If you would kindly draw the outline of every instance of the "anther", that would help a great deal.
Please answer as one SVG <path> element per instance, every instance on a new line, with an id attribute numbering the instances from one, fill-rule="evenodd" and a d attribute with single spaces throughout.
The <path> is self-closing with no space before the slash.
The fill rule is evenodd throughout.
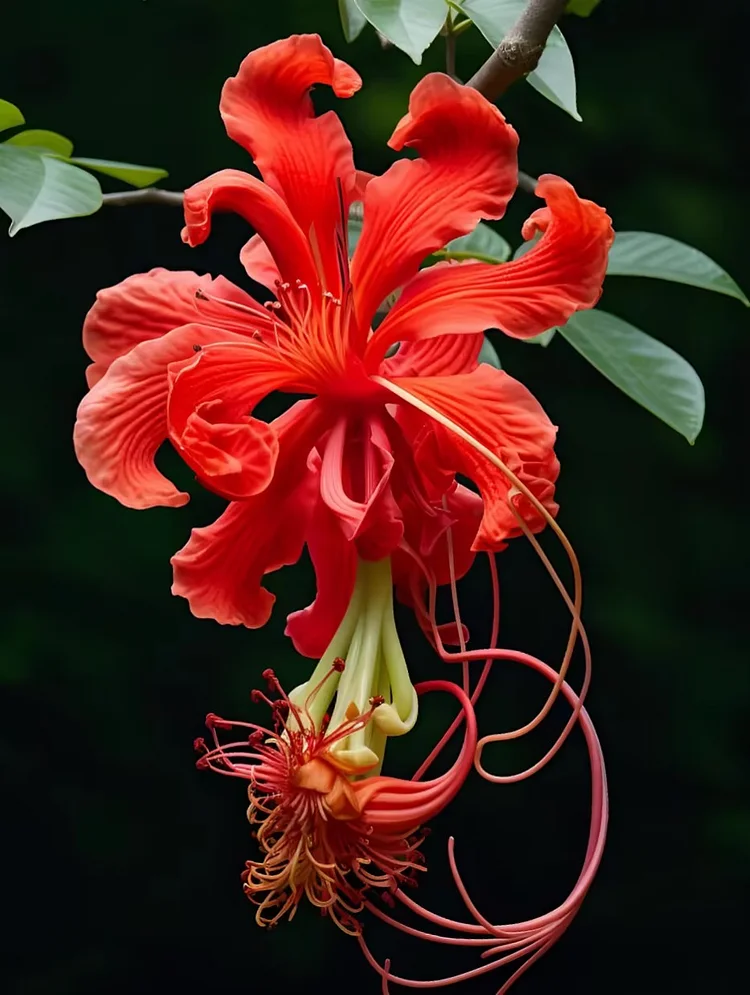
<path id="1" fill-rule="evenodd" d="M 258 330 L 254 330 L 252 334 L 252 338 L 257 341 L 262 342 L 263 342 L 263 337 L 260 331 Z"/>
<path id="2" fill-rule="evenodd" d="M 257 704 L 266 700 L 262 692 L 257 689 L 252 689 L 250 693 L 250 701 Z"/>
<path id="3" fill-rule="evenodd" d="M 332 669 L 340 674 L 344 671 L 346 664 L 345 660 L 341 657 L 338 656 L 333 659 L 332 665 Z"/>
<path id="4" fill-rule="evenodd" d="M 198 353 L 198 352 L 202 351 L 202 346 L 198 344 L 193 344 L 192 348 L 194 352 Z"/>
<path id="5" fill-rule="evenodd" d="M 208 748 L 204 738 L 202 737 L 198 737 L 193 741 L 193 746 L 194 750 L 208 752 Z"/>
<path id="6" fill-rule="evenodd" d="M 202 770 L 203 769 L 208 769 L 210 765 L 206 756 L 201 756 L 196 762 L 196 769 Z"/>
<path id="7" fill-rule="evenodd" d="M 373 709 L 385 703 L 385 698 L 381 695 L 376 695 L 369 698 L 369 703 Z"/>
<path id="8" fill-rule="evenodd" d="M 206 727 L 210 729 L 216 728 L 226 730 L 231 730 L 232 726 L 231 722 L 222 719 L 214 713 L 208 713 L 205 720 Z"/>
<path id="9" fill-rule="evenodd" d="M 195 298 L 204 301 L 208 301 L 211 299 L 200 289 L 195 290 Z"/>

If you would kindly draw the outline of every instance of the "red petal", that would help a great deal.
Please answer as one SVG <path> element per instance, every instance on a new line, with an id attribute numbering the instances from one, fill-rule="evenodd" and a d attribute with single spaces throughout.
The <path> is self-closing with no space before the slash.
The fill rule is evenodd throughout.
<path id="1" fill-rule="evenodd" d="M 480 496 L 462 485 L 458 485 L 445 497 L 446 513 L 436 529 L 434 521 L 427 520 L 416 506 L 401 504 L 405 520 L 405 538 L 411 547 L 416 550 L 429 570 L 434 574 L 437 586 L 450 583 L 451 575 L 449 556 L 448 532 L 449 528 L 453 552 L 454 575 L 457 580 L 465 576 L 473 562 L 475 554 L 471 547 L 480 525 L 483 513 L 483 504 Z M 408 605 L 414 605 L 413 591 L 423 592 L 426 587 L 426 582 L 412 557 L 396 550 L 393 561 L 393 574 L 399 600 Z"/>
<path id="2" fill-rule="evenodd" d="M 198 470 L 201 480 L 208 487 L 227 499 L 245 499 L 265 489 L 272 479 L 278 455 L 278 441 L 274 430 L 269 424 L 249 416 L 238 422 L 224 421 L 224 407 L 221 401 L 212 401 L 202 404 L 188 417 L 185 429 L 180 439 L 180 450 L 189 456 L 190 464 Z"/>
<path id="3" fill-rule="evenodd" d="M 173 557 L 174 576 L 173 593 L 188 599 L 192 613 L 199 618 L 212 618 L 221 623 L 257 628 L 268 620 L 275 597 L 261 586 L 264 575 L 297 561 L 301 553 L 315 494 L 316 477 L 306 469 L 307 456 L 321 428 L 321 414 L 316 402 L 303 401 L 298 403 L 273 423 L 281 447 L 277 473 L 267 489 L 249 500 L 230 504 L 220 518 L 210 526 L 193 530 L 186 546 Z"/>
<path id="4" fill-rule="evenodd" d="M 390 440 L 379 419 L 375 417 L 348 420 L 344 415 L 335 425 L 326 441 L 322 459 L 320 491 L 322 499 L 337 517 L 345 538 L 356 543 L 359 554 L 367 560 L 377 560 L 389 555 L 398 544 L 403 534 L 403 523 L 390 486 L 390 478 L 394 463 Z"/>
<path id="5" fill-rule="evenodd" d="M 394 384 L 452 421 L 502 460 L 554 516 L 557 507 L 553 500 L 554 484 L 560 469 L 553 449 L 556 430 L 535 398 L 522 384 L 495 368 L 482 363 L 473 373 L 448 377 L 394 379 Z M 511 484 L 500 470 L 470 444 L 436 420 L 434 431 L 439 441 L 444 468 L 464 474 L 478 484 L 484 503 L 484 517 L 473 544 L 474 549 L 500 549 L 506 538 L 520 531 L 508 503 Z M 526 498 L 513 498 L 528 526 L 534 530 L 544 527 L 545 520 Z"/>
<path id="6" fill-rule="evenodd" d="M 307 546 L 315 571 L 317 593 L 314 602 L 306 608 L 289 615 L 285 632 L 292 640 L 297 651 L 306 657 L 317 658 L 322 656 L 332 639 L 348 608 L 355 582 L 357 556 L 355 544 L 344 538 L 338 519 L 322 500 L 318 499 L 306 537 Z"/>
<path id="7" fill-rule="evenodd" d="M 246 272 L 251 279 L 270 289 L 274 288 L 276 281 L 281 281 L 281 275 L 275 261 L 266 244 L 258 235 L 254 235 L 245 245 L 240 253 L 240 260 Z"/>
<path id="8" fill-rule="evenodd" d="M 177 364 L 169 370 L 172 383 L 168 406 L 169 434 L 175 446 L 207 487 L 231 499 L 247 498 L 266 488 L 273 474 L 278 451 L 273 428 L 251 417 L 255 405 L 273 390 L 290 385 L 295 380 L 295 372 L 275 351 L 261 341 L 246 341 L 209 346 L 188 363 Z"/>
<path id="9" fill-rule="evenodd" d="M 302 231 L 307 235 L 314 229 L 324 268 L 327 289 L 339 292 L 339 276 L 336 254 L 335 231 L 341 220 L 341 207 L 337 185 L 340 180 L 348 207 L 349 194 L 356 182 L 351 145 L 337 116 L 331 111 L 316 118 L 309 92 L 316 83 L 330 85 L 338 97 L 350 97 L 361 87 L 361 78 L 347 64 L 335 58 L 317 35 L 296 35 L 253 51 L 243 61 L 236 77 L 228 79 L 222 91 L 220 109 L 228 134 L 250 153 L 266 182 L 283 197 Z"/>
<path id="10" fill-rule="evenodd" d="M 571 185 L 559 177 L 542 176 L 536 192 L 547 199 L 548 206 L 535 212 L 524 225 L 523 234 L 528 239 L 538 230 L 545 233 L 540 241 L 519 259 L 499 265 L 480 263 L 443 264 L 424 270 L 412 280 L 380 327 L 371 344 L 373 359 L 393 342 L 437 336 L 447 333 L 472 333 L 495 326 L 515 337 L 526 338 L 565 322 L 575 311 L 593 307 L 599 299 L 607 263 L 608 252 L 614 236 L 610 218 L 603 209 L 590 201 L 580 199 Z"/>
<path id="11" fill-rule="evenodd" d="M 375 311 L 388 294 L 413 276 L 426 256 L 459 235 L 472 231 L 480 219 L 501 217 L 517 183 L 517 135 L 498 110 L 476 91 L 462 86 L 442 74 L 430 74 L 419 82 L 410 97 L 409 112 L 397 126 L 389 144 L 398 151 L 405 146 L 416 148 L 422 159 L 397 161 L 383 176 L 371 179 L 365 191 L 363 231 L 352 262 L 352 277 L 359 323 L 367 330 Z"/>
<path id="12" fill-rule="evenodd" d="M 363 200 L 367 186 L 374 177 L 374 174 L 361 170 L 356 170 L 354 184 L 351 193 L 352 201 L 359 201 Z"/>
<path id="13" fill-rule="evenodd" d="M 205 326 L 192 324 L 168 332 L 160 337 L 140 343 L 112 362 L 106 373 L 88 393 L 79 406 L 74 434 L 76 453 L 92 484 L 130 508 L 145 508 L 159 505 L 180 506 L 188 502 L 188 495 L 179 491 L 157 469 L 154 463 L 155 454 L 167 435 L 168 364 L 194 355 L 193 346 L 240 337 Z"/>
<path id="14" fill-rule="evenodd" d="M 201 276 L 191 271 L 173 272 L 156 267 L 147 273 L 135 275 L 114 286 L 99 291 L 94 304 L 87 314 L 83 329 L 83 346 L 93 363 L 86 371 L 88 385 L 92 387 L 102 377 L 113 360 L 127 352 L 141 342 L 156 338 L 177 327 L 193 322 L 237 329 L 237 322 L 231 314 L 203 302 L 197 307 L 195 293 L 199 288 L 207 294 L 233 300 L 259 312 L 268 322 L 268 316 L 253 299 L 221 276 L 213 280 L 208 274 Z"/>
<path id="15" fill-rule="evenodd" d="M 484 333 L 473 335 L 446 335 L 419 341 L 402 343 L 394 356 L 385 360 L 381 367 L 381 375 L 390 378 L 401 376 L 442 376 L 470 372 L 476 368 L 479 354 L 484 342 Z"/>
<path id="16" fill-rule="evenodd" d="M 182 233 L 182 240 L 195 247 L 205 241 L 210 234 L 212 214 L 216 211 L 231 211 L 239 214 L 262 236 L 285 279 L 291 282 L 298 279 L 312 287 L 318 284 L 318 275 L 308 242 L 283 199 L 270 187 L 254 177 L 236 170 L 227 169 L 212 175 L 185 191 L 184 202 L 186 226 Z"/>

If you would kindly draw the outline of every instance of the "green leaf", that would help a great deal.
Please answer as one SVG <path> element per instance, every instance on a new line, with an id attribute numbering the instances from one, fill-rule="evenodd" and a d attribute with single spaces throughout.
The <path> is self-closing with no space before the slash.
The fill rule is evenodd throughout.
<path id="1" fill-rule="evenodd" d="M 6 141 L 10 144 L 49 152 L 67 158 L 73 154 L 73 143 L 65 137 L 57 133 L 49 131 L 36 129 L 30 129 L 18 133 Z"/>
<path id="2" fill-rule="evenodd" d="M 95 177 L 55 157 L 44 155 L 30 149 L 16 147 L 5 143 L 0 145 L 0 206 L 11 218 L 10 235 L 35 224 L 50 220 L 92 214 L 102 205 L 101 189 Z"/>
<path id="3" fill-rule="evenodd" d="M 559 28 L 555 26 L 550 34 L 547 44 L 536 69 L 527 76 L 527 81 L 545 97 L 572 116 L 577 121 L 582 120 L 577 109 L 575 72 L 571 53 Z M 497 47 L 507 33 L 514 25 L 526 5 L 526 0 L 464 0 L 462 8 L 493 47 Z"/>
<path id="4" fill-rule="evenodd" d="M 575 313 L 559 330 L 572 346 L 606 377 L 629 396 L 681 434 L 692 444 L 698 436 L 703 422 L 705 403 L 703 386 L 693 367 L 669 347 L 615 316 L 598 310 Z"/>
<path id="5" fill-rule="evenodd" d="M 0 131 L 19 126 L 25 123 L 24 117 L 20 110 L 10 102 L 0 99 Z"/>
<path id="6" fill-rule="evenodd" d="M 138 165 L 108 160 L 75 157 L 68 160 L 74 164 L 121 180 L 132 186 L 139 188 L 146 187 L 168 176 L 168 172 L 162 168 Z"/>
<path id="7" fill-rule="evenodd" d="M 617 234 L 609 255 L 607 275 L 652 277 L 686 284 L 710 290 L 733 297 L 748 305 L 750 301 L 731 277 L 705 254 L 692 247 L 663 235 L 644 232 L 622 232 Z"/>
<path id="8" fill-rule="evenodd" d="M 423 52 L 427 49 L 437 35 L 446 20 L 447 10 L 445 0 L 355 0 L 357 6 L 366 19 L 392 43 L 407 54 L 417 64 L 421 64 Z"/>
<path id="9" fill-rule="evenodd" d="M 588 17 L 602 0 L 569 0 L 565 10 L 566 13 L 573 14 L 583 17 Z"/>
<path id="10" fill-rule="evenodd" d="M 490 263 L 502 263 L 510 257 L 511 248 L 505 239 L 486 223 L 480 222 L 471 234 L 456 238 L 449 242 L 446 248 L 435 253 L 438 257 L 453 259 L 469 259 L 473 258 Z"/>
<path id="11" fill-rule="evenodd" d="M 515 260 L 521 258 L 535 246 L 539 242 L 542 237 L 542 233 L 537 231 L 531 238 L 522 242 L 513 253 L 513 259 Z"/>
<path id="12" fill-rule="evenodd" d="M 536 344 L 544 347 L 548 346 L 555 334 L 556 334 L 557 328 L 552 328 L 530 338 L 522 339 L 522 341 L 528 344 Z"/>
<path id="13" fill-rule="evenodd" d="M 502 369 L 501 363 L 499 357 L 495 348 L 489 339 L 485 335 L 483 344 L 477 358 L 479 363 L 484 363 L 492 366 L 498 369 Z"/>
<path id="14" fill-rule="evenodd" d="M 367 19 L 357 6 L 355 0 L 338 0 L 340 18 L 344 35 L 348 42 L 353 42 L 359 35 L 367 22 Z"/>

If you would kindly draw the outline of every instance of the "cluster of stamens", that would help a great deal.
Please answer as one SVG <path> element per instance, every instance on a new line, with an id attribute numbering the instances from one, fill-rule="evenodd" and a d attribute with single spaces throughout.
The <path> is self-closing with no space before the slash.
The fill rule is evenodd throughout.
<path id="1" fill-rule="evenodd" d="M 257 308 L 253 308 L 239 302 L 215 296 L 198 287 L 195 292 L 195 300 L 222 306 L 242 316 L 250 327 L 246 330 L 252 340 L 261 344 L 275 346 L 276 351 L 294 365 L 298 372 L 314 383 L 321 380 L 321 371 L 335 377 L 345 369 L 349 328 L 353 318 L 350 291 L 346 292 L 343 299 L 326 290 L 314 291 L 321 294 L 318 303 L 309 285 L 297 279 L 292 283 L 276 279 L 274 286 L 277 299 L 264 302 L 263 307 L 269 316 L 265 319 Z"/>
<path id="2" fill-rule="evenodd" d="M 323 680 L 312 690 L 301 707 L 289 699 L 271 670 L 264 671 L 270 694 L 256 690 L 251 693 L 252 701 L 266 703 L 272 711 L 272 729 L 246 722 L 231 722 L 209 713 L 205 722 L 213 737 L 213 748 L 200 738 L 194 745 L 202 754 L 196 766 L 247 780 L 249 803 L 247 815 L 262 854 L 262 860 L 248 860 L 242 876 L 244 892 L 257 907 L 256 922 L 270 928 L 286 916 L 291 919 L 304 896 L 348 933 L 359 934 L 359 925 L 355 917 L 362 909 L 369 888 L 392 890 L 411 882 L 422 861 L 418 848 L 425 834 L 386 833 L 368 823 L 366 803 L 356 789 L 364 783 L 361 770 L 348 769 L 331 750 L 336 743 L 365 726 L 384 699 L 378 696 L 371 697 L 368 710 L 360 714 L 355 708 L 345 722 L 329 734 L 327 716 L 317 729 L 308 708 L 327 681 L 344 670 L 344 661 L 337 657 Z M 244 739 L 221 744 L 217 732 L 242 729 Z"/>

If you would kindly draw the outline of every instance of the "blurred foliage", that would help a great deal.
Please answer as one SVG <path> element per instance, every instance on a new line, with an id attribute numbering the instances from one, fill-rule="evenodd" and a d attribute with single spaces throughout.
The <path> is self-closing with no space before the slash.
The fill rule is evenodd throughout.
<path id="1" fill-rule="evenodd" d="M 181 245 L 179 211 L 147 205 L 29 230 L 18 241 L 0 240 L 2 324 L 6 357 L 3 508 L 6 584 L 0 658 L 2 668 L 6 926 L 3 991 L 11 995 L 128 995 L 176 990 L 188 995 L 217 990 L 261 993 L 352 986 L 372 995 L 380 990 L 354 943 L 308 911 L 271 934 L 256 929 L 238 875 L 252 851 L 240 785 L 194 772 L 191 745 L 204 713 L 260 714 L 246 694 L 266 665 L 293 682 L 303 667 L 282 638 L 284 614 L 311 597 L 311 570 L 287 570 L 273 578 L 279 608 L 267 630 L 250 633 L 191 618 L 184 601 L 169 598 L 169 557 L 195 525 L 212 521 L 222 503 L 197 488 L 186 509 L 131 512 L 90 488 L 73 456 L 69 432 L 84 385 L 80 325 L 98 289 L 156 265 L 242 276 L 236 253 L 247 235 L 238 218 L 218 218 L 211 241 L 196 251 Z M 579 917 L 559 945 L 518 983 L 518 995 L 574 990 L 579 995 L 722 991 L 740 970 L 750 855 L 746 714 L 750 691 L 745 624 L 744 491 L 734 483 L 746 433 L 739 415 L 748 358 L 747 312 L 727 297 L 636 277 L 608 282 L 602 306 L 655 333 L 700 371 L 709 401 L 704 431 L 694 448 L 629 401 L 555 336 L 545 352 L 494 337 L 505 369 L 529 385 L 560 427 L 561 521 L 578 548 L 586 580 L 585 609 L 597 666 L 589 705 L 602 735 L 612 783 L 613 821 L 605 863 Z M 249 49 L 294 31 L 316 30 L 364 75 L 365 89 L 340 107 L 363 169 L 380 170 L 393 158 L 384 145 L 422 71 L 443 67 L 439 44 L 427 52 L 421 69 L 366 30 L 347 48 L 335 5 L 296 0 L 264 7 L 241 0 L 121 0 L 63 3 L 18 5 L 0 69 L 0 93 L 90 148 L 170 166 L 176 188 L 226 166 L 246 167 L 246 155 L 225 137 L 217 111 L 219 89 Z M 521 134 L 521 163 L 527 172 L 557 171 L 610 211 L 618 229 L 655 230 L 701 248 L 748 287 L 750 272 L 739 205 L 745 179 L 745 3 L 729 0 L 723 17 L 693 19 L 678 0 L 609 2 L 590 19 L 566 18 L 565 31 L 578 68 L 581 126 L 521 85 L 509 92 L 502 108 Z M 576 737 L 550 767 L 528 783 L 497 788 L 474 781 L 435 825 L 421 898 L 449 914 L 461 911 L 445 871 L 445 837 L 456 835 L 458 859 L 481 910 L 499 921 L 541 914 L 559 903 L 573 883 L 585 845 L 587 798 L 583 746 Z M 565 632 L 565 610 L 529 549 L 518 541 L 501 558 L 504 642 L 558 661 Z M 505 666 L 494 674 L 479 714 L 485 729 L 508 728 L 534 712 L 546 688 Z M 421 947 L 371 926 L 372 943 L 403 974 L 429 977 L 467 965 L 453 950 Z M 435 735 L 450 706 L 437 701 L 426 706 L 419 730 L 387 757 L 390 773 L 406 773 Z M 464 586 L 467 620 L 478 646 L 487 633 L 487 572 L 481 564 Z M 485 757 L 499 772 L 517 769 L 540 755 L 555 733 L 550 729 Z M 406 613 L 398 615 L 416 678 L 439 670 Z M 472 30 L 459 39 L 458 73 L 468 77 L 486 55 L 486 42 Z M 535 200 L 519 193 L 499 231 L 513 244 Z M 191 487 L 190 476 L 165 452 L 162 464 Z M 467 987 L 469 994 L 496 990 L 487 978 Z M 320 108 L 336 103 L 322 88 L 315 96 Z"/>
<path id="2" fill-rule="evenodd" d="M 169 175 L 164 169 L 98 159 L 73 157 L 73 142 L 58 133 L 40 129 L 27 129 L 16 133 L 0 142 L 0 208 L 11 218 L 10 235 L 42 222 L 90 215 L 102 207 L 102 192 L 98 181 L 85 170 L 90 170 L 114 177 L 132 186 L 143 188 Z M 0 132 L 23 125 L 25 121 L 19 109 L 8 101 L 0 100 Z"/>

